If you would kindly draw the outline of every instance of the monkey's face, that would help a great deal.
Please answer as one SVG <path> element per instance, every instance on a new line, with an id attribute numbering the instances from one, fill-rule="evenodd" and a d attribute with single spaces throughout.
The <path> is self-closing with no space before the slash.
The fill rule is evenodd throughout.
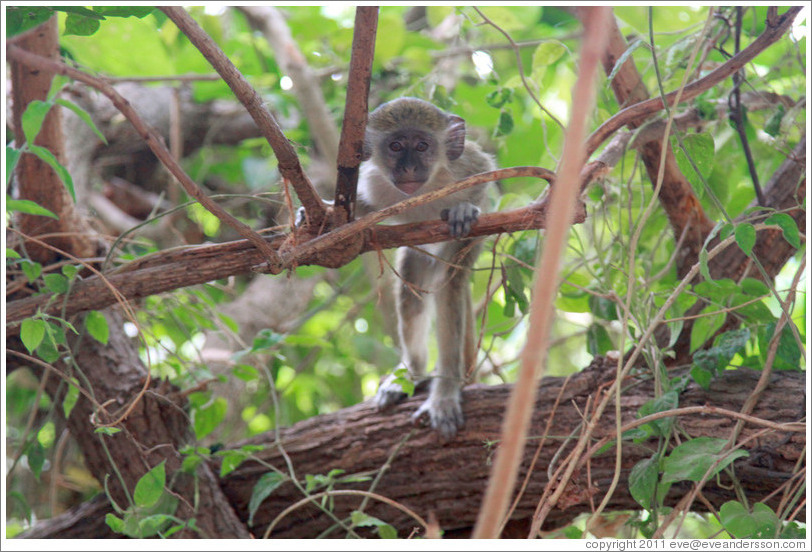
<path id="1" fill-rule="evenodd" d="M 379 158 L 386 169 L 391 180 L 397 188 L 405 194 L 411 195 L 418 191 L 429 179 L 439 157 L 438 144 L 432 135 L 422 130 L 416 129 L 401 129 L 386 136 L 380 143 Z"/>

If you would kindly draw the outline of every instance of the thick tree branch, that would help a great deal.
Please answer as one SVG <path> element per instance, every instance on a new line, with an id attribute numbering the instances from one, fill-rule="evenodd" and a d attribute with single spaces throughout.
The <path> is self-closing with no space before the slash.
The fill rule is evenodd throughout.
<path id="1" fill-rule="evenodd" d="M 315 220 L 319 221 L 323 219 L 325 211 L 322 201 L 305 174 L 294 149 L 267 108 L 259 95 L 216 44 L 188 14 L 183 7 L 162 7 L 161 10 L 170 18 L 212 65 L 252 116 L 273 149 L 278 161 L 279 172 L 290 182 L 303 205 Z"/>
<path id="2" fill-rule="evenodd" d="M 409 416 L 424 398 L 417 395 L 388 413 L 378 413 L 370 402 L 309 419 L 281 431 L 281 440 L 277 445 L 273 432 L 258 436 L 247 443 L 267 445 L 257 457 L 288 473 L 279 445 L 289 457 L 300 480 L 307 474 L 325 474 L 334 469 L 345 469 L 345 475 L 375 473 L 392 460 L 374 491 L 407 507 L 427 519 L 433 512 L 446 537 L 468 537 L 471 531 L 489 471 L 510 385 L 490 386 L 474 385 L 463 391 L 466 426 L 454 441 L 442 443 L 430 429 L 420 429 L 400 446 L 413 427 Z M 804 453 L 805 379 L 802 372 L 773 373 L 770 383 L 741 435 L 740 443 L 766 429 L 759 438 L 744 445 L 751 455 L 733 463 L 739 485 L 752 502 L 762 500 L 784 483 L 797 476 L 796 463 Z M 549 468 L 553 471 L 572 448 L 566 439 L 579 425 L 590 401 L 614 376 L 614 363 L 598 358 L 589 368 L 568 378 L 545 378 L 537 391 L 531 433 L 537 443 L 543 437 L 548 420 L 553 421 L 537 462 L 533 465 L 534 446 L 528 447 L 522 463 L 522 478 L 530 470 L 530 479 L 508 526 L 519 532 L 507 536 L 524 537 L 535 506 L 547 482 Z M 724 371 L 707 392 L 692 384 L 681 394 L 676 424 L 691 437 L 728 438 L 741 407 L 760 377 L 756 370 Z M 612 449 L 595 456 L 593 446 L 592 456 L 563 495 L 567 501 L 549 514 L 547 528 L 561 526 L 579 514 L 591 511 L 591 501 L 596 502 L 607 489 L 615 467 Z M 69 513 L 41 523 L 23 536 L 33 538 L 113 536 L 93 520 L 106 512 L 104 504 L 86 504 L 79 508 L 95 515 L 82 517 Z M 268 469 L 250 459 L 220 482 L 224 492 L 244 523 L 248 518 L 248 505 L 255 483 Z M 334 523 L 315 506 L 306 506 L 281 519 L 271 536 L 275 538 L 310 538 L 329 528 Z M 639 461 L 650 456 L 658 444 L 655 440 L 637 445 L 627 442 L 623 448 L 622 482 L 608 506 L 613 510 L 640 509 L 628 492 L 628 472 Z M 303 497 L 291 483 L 284 483 L 259 508 L 250 531 L 259 537 L 279 513 Z M 623 384 L 623 425 L 626 429 L 638 423 L 636 411 L 653 396 L 653 381 L 633 378 Z M 365 512 L 393 524 L 404 538 L 416 524 L 409 516 L 383 503 L 370 501 Z M 725 502 L 736 498 L 733 486 L 723 474 L 721 481 L 708 483 L 702 491 L 709 504 L 718 509 Z M 597 442 L 614 438 L 614 413 L 607 411 L 593 434 Z M 362 497 L 335 497 L 335 513 L 340 519 L 359 507 Z M 688 482 L 674 484 L 665 501 L 672 506 L 691 488 Z M 336 485 L 337 489 L 369 490 L 370 481 Z M 774 496 L 767 503 L 776 509 L 780 498 Z M 340 529 L 330 532 L 328 536 L 343 536 Z"/>

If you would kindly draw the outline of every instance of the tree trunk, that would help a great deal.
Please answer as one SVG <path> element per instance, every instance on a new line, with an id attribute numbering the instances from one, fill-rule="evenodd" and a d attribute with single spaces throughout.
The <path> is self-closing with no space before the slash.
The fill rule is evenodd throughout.
<path id="1" fill-rule="evenodd" d="M 390 466 L 372 491 L 406 506 L 427 520 L 432 513 L 447 537 L 467 537 L 476 519 L 498 438 L 503 411 L 511 386 L 475 386 L 464 390 L 465 429 L 452 441 L 444 443 L 429 429 L 412 429 L 410 415 L 425 397 L 414 397 L 388 413 L 378 413 L 369 402 L 303 421 L 280 432 L 282 447 L 291 461 L 298 479 L 343 468 L 345 475 L 364 473 L 373 477 L 390 460 Z M 547 481 L 547 471 L 556 467 L 570 450 L 566 443 L 555 464 L 552 460 L 565 438 L 578 428 L 590 397 L 594 398 L 614 376 L 615 363 L 597 358 L 590 368 L 568 378 L 545 378 L 539 387 L 531 434 L 519 480 L 531 472 L 527 487 L 512 516 L 512 527 L 520 529 L 531 517 Z M 752 503 L 761 500 L 799 472 L 796 464 L 803 453 L 806 434 L 748 424 L 739 439 L 750 454 L 734 463 L 736 478 Z M 678 428 L 692 437 L 728 438 L 736 420 L 719 412 L 719 408 L 738 413 L 761 374 L 750 370 L 725 371 L 706 391 L 693 383 L 680 395 L 680 407 L 700 407 L 700 413 L 678 417 Z M 548 517 L 548 527 L 561 525 L 592 508 L 603 498 L 615 470 L 615 451 L 612 447 L 584 462 L 559 505 Z M 803 372 L 779 372 L 772 375 L 770 384 L 751 416 L 776 424 L 796 422 L 805 417 L 806 403 Z M 314 505 L 304 505 L 280 519 L 270 536 L 274 538 L 314 538 L 332 526 L 334 521 Z M 242 522 L 249 520 L 248 506 L 255 483 L 269 469 L 249 459 L 219 483 Z M 654 440 L 637 445 L 624 440 L 620 484 L 611 498 L 607 510 L 640 509 L 628 492 L 628 472 L 638 461 L 650 457 L 658 442 Z M 259 538 L 282 511 L 304 497 L 291 483 L 284 483 L 262 503 L 249 530 Z M 651 380 L 629 378 L 622 400 L 623 424 L 633 421 L 640 406 L 654 396 Z M 395 526 L 403 538 L 420 524 L 400 511 L 372 498 L 364 511 Z M 285 473 L 289 472 L 272 432 L 234 446 L 263 443 L 267 448 L 257 456 Z M 725 501 L 737 499 L 726 475 L 703 486 L 703 495 L 717 510 Z M 24 537 L 60 537 L 66 534 L 65 515 L 41 524 Z M 335 496 L 333 513 L 341 520 L 358 508 L 363 496 Z M 616 424 L 611 407 L 594 434 L 596 439 L 613 436 Z M 693 485 L 687 481 L 673 486 L 665 503 L 673 506 Z M 549 419 L 553 420 L 536 465 L 528 469 Z M 370 490 L 371 481 L 337 485 L 333 488 Z M 111 536 L 97 533 L 99 527 L 84 520 L 88 531 L 83 537 Z M 766 502 L 775 508 L 782 495 L 778 492 Z M 343 537 L 346 531 L 336 528 L 328 536 Z M 104 512 L 104 504 L 97 504 L 93 512 Z M 746 440 L 760 432 L 764 432 L 750 442 Z M 558 409 L 552 408 L 560 394 Z"/>
<path id="2" fill-rule="evenodd" d="M 137 482 L 150 469 L 166 459 L 169 486 L 179 499 L 176 515 L 184 520 L 195 519 L 199 532 L 185 530 L 175 534 L 186 537 L 199 536 L 244 538 L 249 535 L 225 500 L 213 474 L 204 466 L 196 480 L 176 472 L 182 462 L 176 445 L 185 440 L 188 429 L 188 417 L 184 411 L 182 397 L 167 397 L 173 390 L 155 381 L 148 382 L 149 373 L 138 356 L 138 345 L 127 337 L 123 330 L 123 317 L 112 307 L 104 312 L 109 330 L 108 342 L 104 345 L 84 334 L 68 337 L 69 351 L 61 350 L 61 358 L 49 367 L 59 377 L 49 377 L 46 387 L 55 404 L 62 405 L 70 380 L 83 391 L 68 417 L 67 425 L 80 447 L 90 472 L 107 487 L 115 502 L 123 508 L 130 506 L 130 498 Z M 19 228 L 28 236 L 34 237 L 46 233 L 57 233 L 43 240 L 54 249 L 26 244 L 25 249 L 34 259 L 44 263 L 59 258 L 63 253 L 75 257 L 88 257 L 96 253 L 95 234 L 90 232 L 86 221 L 79 215 L 71 198 L 54 172 L 32 154 L 24 154 L 16 171 L 19 197 L 33 200 L 57 215 L 58 220 L 32 215 L 21 215 L 18 219 Z M 45 99 L 54 75 L 16 65 L 12 71 L 15 128 L 20 134 L 22 114 L 31 101 Z M 53 17 L 35 30 L 18 46 L 47 56 L 58 57 L 57 17 Z M 46 118 L 36 143 L 49 148 L 59 160 L 64 150 L 59 111 L 54 107 Z M 108 436 L 95 430 L 114 425 L 123 430 Z M 69 320 L 76 329 L 84 330 L 82 319 Z M 20 352 L 19 341 L 10 340 L 6 345 Z M 41 373 L 44 363 L 25 363 Z M 54 316 L 69 318 L 65 313 Z"/>

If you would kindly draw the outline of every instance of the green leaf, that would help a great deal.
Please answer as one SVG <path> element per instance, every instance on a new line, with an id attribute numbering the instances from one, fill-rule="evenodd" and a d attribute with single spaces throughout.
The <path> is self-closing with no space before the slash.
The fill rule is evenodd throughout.
<path id="1" fill-rule="evenodd" d="M 69 385 L 62 403 L 63 410 L 65 419 L 68 419 L 79 397 L 78 380 L 75 378 L 70 378 L 74 385 Z"/>
<path id="2" fill-rule="evenodd" d="M 750 337 L 750 329 L 744 326 L 743 328 L 726 332 L 717 337 L 715 340 L 713 349 L 718 351 L 719 357 L 717 363 L 717 368 L 721 369 L 725 368 L 734 355 L 738 353 L 746 344 Z"/>
<path id="3" fill-rule="evenodd" d="M 377 528 L 377 532 L 382 539 L 397 539 L 398 537 L 397 529 L 393 526 L 389 524 L 383 524 Z"/>
<path id="4" fill-rule="evenodd" d="M 643 417 L 660 412 L 677 408 L 679 400 L 679 395 L 676 390 L 671 390 L 649 401 L 640 407 L 638 411 L 638 417 Z M 659 436 L 666 437 L 670 432 L 675 418 L 670 417 L 652 421 L 650 424 Z"/>
<path id="5" fill-rule="evenodd" d="M 239 364 L 233 368 L 232 373 L 236 377 L 246 382 L 255 381 L 260 379 L 260 374 L 258 370 L 253 366 L 245 364 Z"/>
<path id="6" fill-rule="evenodd" d="M 74 202 L 76 201 L 75 191 L 72 178 L 66 168 L 60 164 L 54 155 L 48 150 L 40 146 L 30 145 L 28 147 L 30 152 L 34 154 L 51 167 L 55 171 L 70 194 Z"/>
<path id="7" fill-rule="evenodd" d="M 655 498 L 659 476 L 658 461 L 657 457 L 651 457 L 640 461 L 633 467 L 629 475 L 629 492 L 636 502 L 642 507 L 647 510 L 652 510 L 655 505 Z"/>
<path id="8" fill-rule="evenodd" d="M 69 14 L 79 15 L 81 16 L 100 21 L 102 21 L 106 18 L 95 11 L 79 6 L 61 6 L 54 8 L 56 11 L 60 11 Z"/>
<path id="9" fill-rule="evenodd" d="M 22 341 L 29 353 L 33 353 L 41 343 L 44 337 L 46 329 L 46 324 L 44 320 L 28 318 L 22 321 L 20 335 Z"/>
<path id="10" fill-rule="evenodd" d="M 112 531 L 116 533 L 123 534 L 125 527 L 124 522 L 122 519 L 111 513 L 107 513 L 105 517 L 105 521 Z"/>
<path id="11" fill-rule="evenodd" d="M 181 467 L 181 471 L 188 474 L 191 474 L 195 472 L 197 468 L 205 462 L 205 457 L 195 454 L 184 456 Z"/>
<path id="12" fill-rule="evenodd" d="M 405 393 L 409 396 L 413 395 L 415 387 L 415 384 L 410 375 L 408 369 L 404 368 L 399 368 L 394 371 L 394 377 L 393 383 L 396 383 L 400 385 L 404 393 Z"/>
<path id="13" fill-rule="evenodd" d="M 270 329 L 267 328 L 260 331 L 254 339 L 250 352 L 256 352 L 272 348 L 285 339 L 285 335 L 277 333 Z"/>
<path id="14" fill-rule="evenodd" d="M 682 148 L 676 137 L 671 138 L 674 149 L 674 155 L 681 172 L 686 176 L 697 196 L 702 197 L 704 190 L 703 180 L 706 182 L 712 171 L 715 158 L 715 146 L 713 138 L 709 132 L 690 134 L 682 138 Z"/>
<path id="15" fill-rule="evenodd" d="M 228 451 L 222 451 L 221 455 L 218 451 L 217 455 L 222 457 L 220 471 L 220 478 L 224 477 L 236 469 L 248 456 L 245 452 L 238 450 L 230 450 Z"/>
<path id="16" fill-rule="evenodd" d="M 757 297 L 761 297 L 769 294 L 770 292 L 768 286 L 761 281 L 753 278 L 746 278 L 741 281 L 740 285 L 741 291 L 747 295 Z"/>
<path id="17" fill-rule="evenodd" d="M 779 226 L 782 230 L 784 238 L 793 248 L 798 249 L 801 247 L 798 226 L 792 217 L 785 213 L 776 213 L 768 217 L 764 222 L 764 224 Z"/>
<path id="18" fill-rule="evenodd" d="M 45 274 L 43 278 L 46 288 L 53 293 L 65 293 L 69 290 L 68 280 L 63 274 Z"/>
<path id="19" fill-rule="evenodd" d="M 506 297 L 512 299 L 522 312 L 525 313 L 529 307 L 529 301 L 525 293 L 525 285 L 523 273 L 518 265 L 509 265 L 504 270 L 504 289 Z"/>
<path id="20" fill-rule="evenodd" d="M 39 480 L 45 459 L 44 449 L 37 439 L 33 439 L 26 449 L 26 454 L 28 465 L 37 480 Z"/>
<path id="21" fill-rule="evenodd" d="M 20 254 L 16 251 L 15 250 L 10 248 L 6 248 L 6 259 L 20 259 L 22 258 Z"/>
<path id="22" fill-rule="evenodd" d="M 89 113 L 81 107 L 74 103 L 62 98 L 55 99 L 55 103 L 67 108 L 74 112 L 99 138 L 106 146 L 108 143 L 104 135 L 97 127 L 93 121 Z"/>
<path id="23" fill-rule="evenodd" d="M 94 6 L 93 11 L 106 17 L 130 17 L 143 18 L 155 11 L 155 8 L 151 6 L 141 7 L 143 6 Z"/>
<path id="24" fill-rule="evenodd" d="M 707 475 L 708 478 L 712 477 L 738 458 L 749 456 L 748 452 L 744 450 L 722 451 L 727 444 L 727 440 L 707 437 L 698 437 L 685 442 L 673 449 L 670 455 L 664 460 L 662 482 L 667 483 L 687 480 L 697 482 Z"/>
<path id="25" fill-rule="evenodd" d="M 756 240 L 756 232 L 754 226 L 748 223 L 739 223 L 736 227 L 734 233 L 736 242 L 745 254 L 748 256 L 752 256 L 752 250 Z"/>
<path id="26" fill-rule="evenodd" d="M 608 321 L 618 320 L 617 309 L 616 303 L 611 299 L 604 297 L 590 294 L 588 300 L 589 308 L 593 315 Z"/>
<path id="27" fill-rule="evenodd" d="M 567 50 L 566 46 L 556 40 L 546 40 L 537 46 L 533 53 L 532 60 L 531 71 L 536 77 L 540 77 L 547 68 L 549 66 L 553 64 L 566 54 Z"/>
<path id="28" fill-rule="evenodd" d="M 133 499 L 136 506 L 143 508 L 148 508 L 157 504 L 164 492 L 164 488 L 166 481 L 165 460 L 144 474 L 136 484 L 133 495 Z"/>
<path id="29" fill-rule="evenodd" d="M 95 428 L 94 433 L 111 436 L 121 431 L 121 429 L 116 427 L 100 427 L 96 429 Z"/>
<path id="30" fill-rule="evenodd" d="M 89 36 L 95 34 L 100 27 L 100 21 L 97 19 L 91 18 L 73 13 L 69 13 L 66 17 L 64 35 Z"/>
<path id="31" fill-rule="evenodd" d="M 262 502 L 287 479 L 284 475 L 276 472 L 269 472 L 261 476 L 253 488 L 251 497 L 249 501 L 249 516 L 248 525 L 252 527 L 254 516 Z"/>
<path id="32" fill-rule="evenodd" d="M 769 135 L 776 138 L 780 132 L 781 123 L 786 113 L 785 107 L 781 104 L 778 104 L 774 112 L 765 124 L 764 130 Z"/>
<path id="33" fill-rule="evenodd" d="M 31 283 L 35 282 L 40 275 L 42 270 L 42 264 L 25 260 L 20 264 L 20 266 L 28 281 Z"/>
<path id="34" fill-rule="evenodd" d="M 801 369 L 801 351 L 793 333 L 789 325 L 785 325 L 780 335 L 773 366 L 777 370 L 797 370 Z M 762 358 L 766 359 L 769 343 L 775 334 L 776 322 L 771 322 L 764 327 L 759 336 L 759 347 Z"/>
<path id="35" fill-rule="evenodd" d="M 89 334 L 96 340 L 104 345 L 107 344 L 109 337 L 109 328 L 105 317 L 101 312 L 93 310 L 88 312 L 85 318 L 85 326 Z"/>
<path id="36" fill-rule="evenodd" d="M 21 151 L 17 149 L 7 145 L 6 148 L 6 183 L 8 186 L 11 182 L 11 179 L 13 175 L 13 172 L 21 155 Z"/>
<path id="37" fill-rule="evenodd" d="M 705 390 L 709 390 L 712 379 L 714 374 L 706 369 L 698 365 L 694 365 L 691 369 L 690 374 L 693 380 L 698 384 Z"/>
<path id="38" fill-rule="evenodd" d="M 8 6 L 5 13 L 7 26 L 6 33 L 7 38 L 17 35 L 46 21 L 53 15 L 53 8 L 48 7 L 26 6 Z"/>
<path id="39" fill-rule="evenodd" d="M 514 121 L 512 115 L 508 111 L 504 110 L 500 110 L 499 119 L 497 125 L 496 136 L 507 136 L 513 131 L 514 127 Z"/>
<path id="40" fill-rule="evenodd" d="M 207 406 L 195 409 L 192 416 L 194 429 L 196 437 L 199 440 L 210 434 L 222 421 L 225 417 L 227 411 L 228 405 L 227 401 L 222 397 L 218 397 Z"/>
<path id="41" fill-rule="evenodd" d="M 33 145 L 36 138 L 41 129 L 45 119 L 53 104 L 39 100 L 35 100 L 30 102 L 23 114 L 21 120 L 24 136 L 30 149 Z"/>
<path id="42" fill-rule="evenodd" d="M 587 350 L 591 355 L 596 356 L 603 355 L 608 351 L 614 349 L 614 345 L 606 329 L 601 324 L 593 323 L 588 327 L 586 336 L 587 340 Z"/>
<path id="43" fill-rule="evenodd" d="M 708 305 L 701 313 L 701 317 L 697 318 L 691 330 L 690 345 L 690 351 L 693 352 L 702 346 L 723 324 L 726 317 L 724 312 L 718 312 L 720 307 L 713 305 Z M 716 312 L 716 314 L 708 314 L 712 312 Z"/>
<path id="44" fill-rule="evenodd" d="M 7 197 L 6 202 L 6 210 L 13 212 L 18 212 L 32 215 L 45 216 L 58 220 L 60 218 L 51 211 L 39 205 L 33 201 L 27 200 L 23 200 L 11 199 Z"/>
<path id="45" fill-rule="evenodd" d="M 386 539 L 395 539 L 398 537 L 396 529 L 389 524 L 375 517 L 363 512 L 356 510 L 351 513 L 351 521 L 354 526 L 359 527 L 375 527 L 380 537 Z"/>
<path id="46" fill-rule="evenodd" d="M 736 538 L 766 538 L 773 539 L 777 536 L 780 526 L 780 520 L 770 507 L 760 502 L 755 504 L 751 514 L 741 502 L 731 501 L 722 505 L 719 512 L 722 525 L 726 531 Z"/>
<path id="47" fill-rule="evenodd" d="M 72 265 L 64 265 L 61 270 L 64 275 L 69 279 L 73 279 L 79 271 L 79 267 Z"/>

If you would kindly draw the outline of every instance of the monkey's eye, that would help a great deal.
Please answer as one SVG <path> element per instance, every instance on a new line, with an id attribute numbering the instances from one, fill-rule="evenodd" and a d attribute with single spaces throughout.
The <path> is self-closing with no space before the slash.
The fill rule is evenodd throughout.
<path id="1" fill-rule="evenodd" d="M 416 145 L 415 149 L 419 152 L 423 152 L 427 151 L 428 147 L 429 147 L 427 142 L 421 141 Z"/>
<path id="2" fill-rule="evenodd" d="M 390 150 L 394 152 L 398 152 L 402 151 L 403 147 L 403 146 L 400 142 L 394 141 L 396 142 L 391 142 L 389 145 Z"/>

